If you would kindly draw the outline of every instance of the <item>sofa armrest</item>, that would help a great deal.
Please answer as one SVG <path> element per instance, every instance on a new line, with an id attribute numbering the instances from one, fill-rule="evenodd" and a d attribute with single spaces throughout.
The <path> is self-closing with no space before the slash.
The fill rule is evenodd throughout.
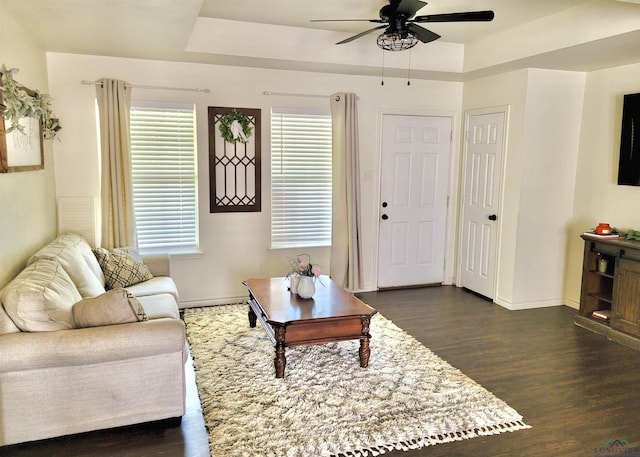
<path id="1" fill-rule="evenodd" d="M 171 267 L 170 256 L 167 254 L 156 254 L 152 255 L 148 255 L 142 256 L 142 260 L 148 267 L 153 276 L 171 276 Z"/>
<path id="2" fill-rule="evenodd" d="M 23 332 L 0 335 L 0 372 L 5 372 L 63 366 L 73 366 L 93 364 L 183 351 L 185 347 L 185 326 L 181 320 L 165 318 L 139 322 L 98 327 L 48 332 Z"/>

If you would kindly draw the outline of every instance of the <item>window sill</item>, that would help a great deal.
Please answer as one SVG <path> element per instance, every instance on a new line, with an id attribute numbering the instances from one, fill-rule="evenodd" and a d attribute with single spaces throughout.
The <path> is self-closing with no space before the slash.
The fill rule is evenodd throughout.
<path id="1" fill-rule="evenodd" d="M 197 250 L 199 251 L 178 252 L 168 253 L 169 256 L 173 259 L 183 260 L 196 259 L 200 259 L 204 255 L 204 251 Z"/>
<path id="2" fill-rule="evenodd" d="M 276 250 L 297 249 L 307 249 L 330 248 L 332 244 L 293 244 L 291 245 L 271 245 L 270 248 L 272 250 Z"/>
<path id="3" fill-rule="evenodd" d="M 177 260 L 186 259 L 199 259 L 204 255 L 204 251 L 198 250 L 186 250 L 184 251 L 151 251 L 140 253 L 144 256 L 163 255 L 167 255 L 173 259 L 179 259 Z"/>

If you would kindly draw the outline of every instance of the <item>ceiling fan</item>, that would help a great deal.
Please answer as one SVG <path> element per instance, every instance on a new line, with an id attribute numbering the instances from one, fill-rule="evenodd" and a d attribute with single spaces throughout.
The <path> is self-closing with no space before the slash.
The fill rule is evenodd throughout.
<path id="1" fill-rule="evenodd" d="M 382 7 L 379 12 L 380 19 L 345 19 L 323 20 L 312 20 L 311 22 L 359 21 L 375 23 L 379 23 L 380 25 L 360 33 L 341 41 L 335 44 L 343 44 L 348 43 L 375 31 L 384 29 L 383 33 L 377 39 L 378 46 L 388 51 L 399 51 L 412 48 L 419 42 L 427 43 L 439 39 L 439 35 L 419 25 L 419 23 L 489 21 L 494 19 L 494 11 L 480 11 L 438 14 L 414 16 L 418 11 L 428 3 L 418 0 L 389 0 L 389 4 Z"/>

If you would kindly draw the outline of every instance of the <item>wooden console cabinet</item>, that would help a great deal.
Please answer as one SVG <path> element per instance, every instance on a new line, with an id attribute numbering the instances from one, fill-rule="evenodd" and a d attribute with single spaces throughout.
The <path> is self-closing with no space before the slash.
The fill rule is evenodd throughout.
<path id="1" fill-rule="evenodd" d="M 610 339 L 640 351 L 640 242 L 621 239 L 593 239 L 586 235 L 582 235 L 585 241 L 579 314 L 575 320 L 575 324 L 603 335 Z M 610 319 L 606 320 L 593 317 L 594 311 L 610 312 Z"/>

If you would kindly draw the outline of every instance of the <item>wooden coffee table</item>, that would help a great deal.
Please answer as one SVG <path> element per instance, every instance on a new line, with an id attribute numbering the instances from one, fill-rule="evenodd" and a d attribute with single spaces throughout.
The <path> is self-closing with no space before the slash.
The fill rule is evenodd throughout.
<path id="1" fill-rule="evenodd" d="M 369 342 L 371 337 L 369 333 L 370 319 L 377 311 L 343 289 L 327 276 L 321 276 L 322 284 L 316 282 L 316 292 L 312 299 L 303 299 L 288 290 L 289 282 L 286 278 L 247 279 L 244 283 L 250 294 L 248 315 L 250 327 L 255 327 L 258 319 L 275 346 L 275 354 L 274 365 L 277 378 L 283 378 L 286 364 L 285 347 L 318 344 L 356 339 L 360 339 L 359 358 L 361 367 L 367 368 L 370 354 Z"/>

